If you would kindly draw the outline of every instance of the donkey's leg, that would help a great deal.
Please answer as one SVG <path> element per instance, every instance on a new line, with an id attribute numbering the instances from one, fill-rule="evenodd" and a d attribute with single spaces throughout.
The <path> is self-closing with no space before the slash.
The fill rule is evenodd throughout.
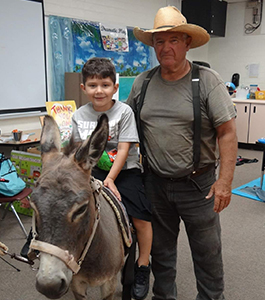
<path id="1" fill-rule="evenodd" d="M 72 291 L 74 295 L 75 299 L 76 300 L 86 300 L 87 298 L 87 293 L 88 283 L 84 281 L 78 280 L 78 279 L 74 277 L 71 284 Z"/>
<path id="2" fill-rule="evenodd" d="M 117 282 L 117 275 L 105 283 L 100 287 L 101 291 L 101 298 L 104 300 L 113 300 L 114 298 L 114 294 L 116 290 Z"/>

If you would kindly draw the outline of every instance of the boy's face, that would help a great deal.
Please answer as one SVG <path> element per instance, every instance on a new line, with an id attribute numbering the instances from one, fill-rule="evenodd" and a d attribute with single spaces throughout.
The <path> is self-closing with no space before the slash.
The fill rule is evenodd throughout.
<path id="1" fill-rule="evenodd" d="M 93 108 L 97 111 L 103 112 L 108 110 L 113 106 L 114 102 L 112 101 L 113 95 L 117 92 L 118 88 L 118 83 L 114 84 L 110 77 L 99 79 L 101 78 L 93 77 L 94 78 L 88 77 L 85 84 L 81 84 L 81 88 L 87 96 L 88 100 L 93 103 Z"/>

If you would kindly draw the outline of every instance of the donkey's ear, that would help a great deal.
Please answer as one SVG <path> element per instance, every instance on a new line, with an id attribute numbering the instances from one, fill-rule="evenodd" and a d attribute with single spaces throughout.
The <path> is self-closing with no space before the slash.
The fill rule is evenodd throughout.
<path id="1" fill-rule="evenodd" d="M 103 115 L 99 116 L 97 125 L 91 136 L 87 139 L 75 153 L 75 159 L 80 166 L 85 170 L 89 170 L 96 165 L 103 153 L 108 139 L 109 131 L 108 118 L 106 114 L 101 114 Z"/>
<path id="2" fill-rule="evenodd" d="M 52 151 L 53 152 L 59 152 L 61 149 L 61 143 L 60 132 L 57 124 L 55 120 L 51 116 L 47 115 L 44 119 L 44 124 L 42 130 L 40 142 L 41 146 L 41 152 L 43 157 L 48 153 Z"/>

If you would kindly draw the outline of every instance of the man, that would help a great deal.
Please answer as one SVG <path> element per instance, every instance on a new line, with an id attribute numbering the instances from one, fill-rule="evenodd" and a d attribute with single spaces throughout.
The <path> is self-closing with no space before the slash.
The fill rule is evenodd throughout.
<path id="1" fill-rule="evenodd" d="M 231 188 L 237 153 L 237 143 L 235 123 L 235 111 L 230 97 L 224 83 L 218 74 L 210 68 L 199 66 L 200 113 L 201 117 L 200 157 L 199 166 L 194 168 L 193 155 L 194 127 L 192 83 L 191 84 L 193 66 L 186 58 L 186 54 L 189 49 L 199 47 L 209 41 L 209 34 L 202 28 L 192 24 L 187 24 L 185 17 L 174 7 L 170 6 L 159 9 L 154 22 L 154 29 L 145 31 L 134 27 L 134 34 L 137 39 L 146 44 L 153 47 L 160 65 L 151 79 L 147 89 L 140 115 L 143 138 L 143 143 L 147 157 L 148 169 L 145 179 L 146 194 L 152 203 L 153 209 L 152 223 L 153 227 L 152 268 L 155 279 L 153 289 L 153 300 L 177 300 L 176 277 L 176 247 L 179 230 L 180 220 L 184 222 L 191 249 L 198 292 L 196 300 L 225 299 L 223 293 L 224 288 L 222 255 L 221 250 L 221 232 L 219 218 L 219 213 L 230 204 L 231 196 Z M 127 102 L 135 111 L 139 102 L 142 84 L 148 72 L 144 72 L 136 78 Z M 215 174 L 215 163 L 220 156 L 220 164 L 219 175 L 217 181 Z"/>

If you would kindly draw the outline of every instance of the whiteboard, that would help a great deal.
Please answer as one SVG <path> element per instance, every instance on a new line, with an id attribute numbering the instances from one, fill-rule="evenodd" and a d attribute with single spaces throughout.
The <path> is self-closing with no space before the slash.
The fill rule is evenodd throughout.
<path id="1" fill-rule="evenodd" d="M 0 95 L 0 115 L 12 113 L 46 111 L 45 104 L 47 100 L 47 74 L 46 67 L 45 44 L 44 21 L 43 1 L 21 0 L 0 0 Z"/>

